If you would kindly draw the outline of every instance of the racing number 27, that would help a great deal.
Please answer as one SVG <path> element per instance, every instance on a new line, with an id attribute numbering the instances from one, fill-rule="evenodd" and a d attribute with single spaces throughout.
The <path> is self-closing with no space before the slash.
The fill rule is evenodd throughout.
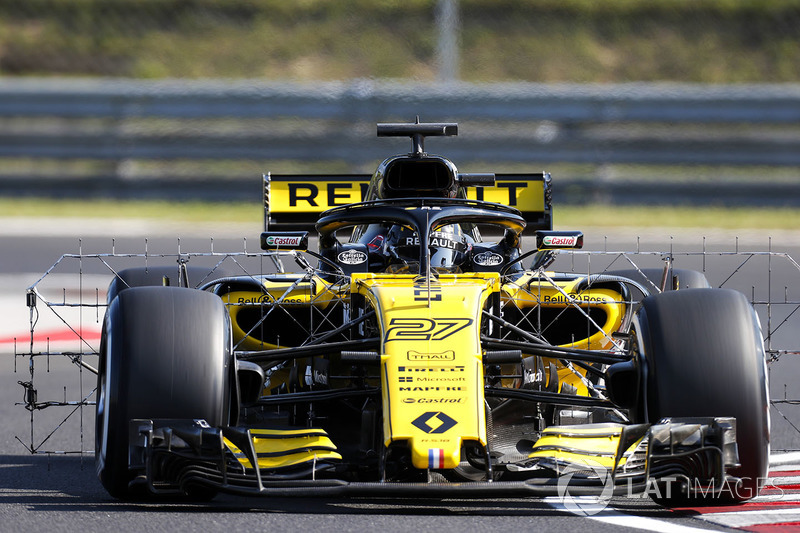
<path id="1" fill-rule="evenodd" d="M 473 319 L 469 318 L 441 318 L 437 319 L 417 318 L 392 318 L 386 331 L 384 342 L 399 340 L 419 341 L 430 340 L 436 341 L 443 340 L 463 329 L 469 326 L 473 323 Z"/>

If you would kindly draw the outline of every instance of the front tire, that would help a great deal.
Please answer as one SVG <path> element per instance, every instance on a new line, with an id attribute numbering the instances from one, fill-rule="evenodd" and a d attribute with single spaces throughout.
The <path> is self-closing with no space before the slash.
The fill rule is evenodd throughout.
<path id="1" fill-rule="evenodd" d="M 758 318 L 753 309 L 742 293 L 726 289 L 689 289 L 668 292 L 645 298 L 634 322 L 634 338 L 646 369 L 646 422 L 654 423 L 664 417 L 735 417 L 740 466 L 728 473 L 742 480 L 734 486 L 728 487 L 716 498 L 687 498 L 683 496 L 656 499 L 660 503 L 670 506 L 684 503 L 689 500 L 696 505 L 744 501 L 757 495 L 767 475 L 770 433 L 766 359 Z"/>
<path id="2" fill-rule="evenodd" d="M 196 288 L 202 284 L 231 275 L 227 271 L 221 268 L 216 268 L 212 271 L 205 267 L 185 265 L 186 280 L 182 280 L 182 272 L 178 265 L 167 266 L 132 267 L 119 271 L 110 282 L 107 293 L 107 301 L 109 305 L 119 293 L 129 288 L 145 286 L 169 286 L 180 287 L 183 282 L 188 281 L 189 288 Z"/>
<path id="3" fill-rule="evenodd" d="M 135 474 L 128 469 L 129 421 L 136 418 L 149 419 L 167 418 L 190 419 L 204 419 L 213 427 L 227 424 L 230 416 L 231 380 L 233 362 L 228 314 L 221 300 L 211 293 L 178 287 L 136 287 L 121 291 L 109 306 L 106 316 L 98 377 L 98 397 L 96 415 L 96 470 L 101 483 L 112 496 L 125 499 L 136 494 L 129 486 Z"/>

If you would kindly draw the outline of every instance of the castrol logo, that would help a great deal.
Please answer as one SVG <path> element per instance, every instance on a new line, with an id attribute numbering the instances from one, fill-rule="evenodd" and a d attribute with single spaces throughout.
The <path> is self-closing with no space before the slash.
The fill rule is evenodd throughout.
<path id="1" fill-rule="evenodd" d="M 299 246 L 301 243 L 302 237 L 298 236 L 269 236 L 266 240 L 267 245 L 272 246 Z"/>
<path id="2" fill-rule="evenodd" d="M 545 236 L 543 240 L 543 244 L 547 246 L 570 247 L 574 247 L 577 242 L 577 236 Z"/>

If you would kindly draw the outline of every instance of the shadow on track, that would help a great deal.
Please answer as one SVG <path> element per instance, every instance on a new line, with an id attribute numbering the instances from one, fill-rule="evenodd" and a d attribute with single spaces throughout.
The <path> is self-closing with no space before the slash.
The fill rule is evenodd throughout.
<path id="1" fill-rule="evenodd" d="M 0 505 L 24 505 L 28 511 L 88 512 L 181 513 L 205 514 L 253 512 L 307 515 L 332 514 L 340 515 L 471 516 L 495 517 L 552 516 L 556 510 L 545 501 L 533 499 L 491 499 L 469 500 L 442 499 L 354 498 L 329 499 L 311 498 L 268 498 L 244 497 L 222 494 L 207 502 L 193 502 L 180 498 L 144 500 L 131 502 L 115 500 L 106 493 L 95 476 L 93 456 L 1 455 L 0 460 Z M 653 518 L 666 517 L 672 514 L 645 499 L 641 500 L 614 500 L 614 507 L 619 510 Z"/>

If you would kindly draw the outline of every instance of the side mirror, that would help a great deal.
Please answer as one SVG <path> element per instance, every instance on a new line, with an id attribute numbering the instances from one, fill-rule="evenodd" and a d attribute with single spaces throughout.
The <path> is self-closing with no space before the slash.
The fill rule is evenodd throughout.
<path id="1" fill-rule="evenodd" d="M 261 250 L 272 250 L 291 249 L 305 251 L 308 249 L 308 232 L 300 231 L 292 232 L 262 232 L 260 238 Z"/>

